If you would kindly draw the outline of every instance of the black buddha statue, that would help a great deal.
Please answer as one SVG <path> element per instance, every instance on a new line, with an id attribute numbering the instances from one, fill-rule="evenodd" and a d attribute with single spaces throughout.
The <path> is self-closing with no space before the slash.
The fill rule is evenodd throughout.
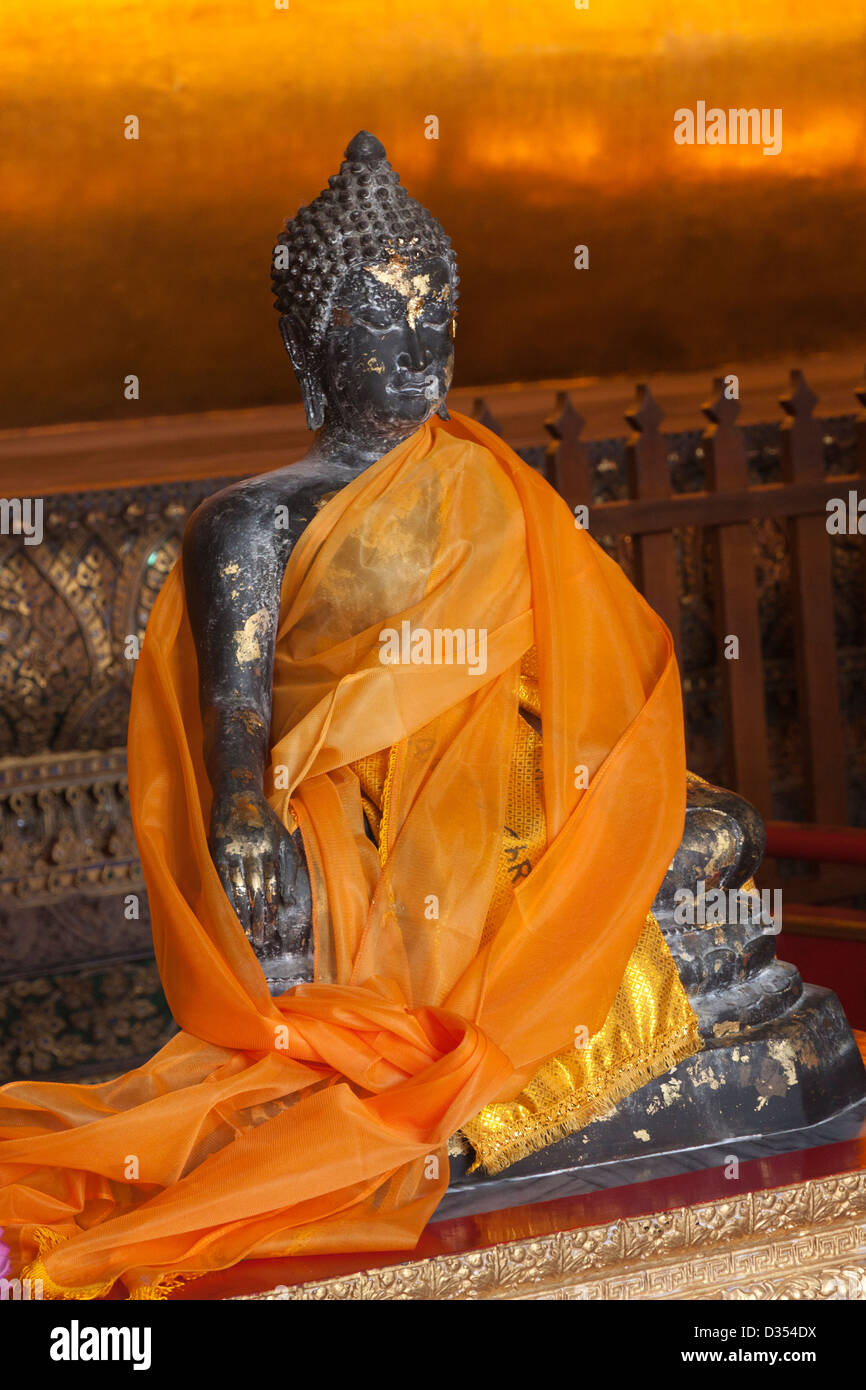
<path id="1" fill-rule="evenodd" d="M 292 550 L 321 505 L 437 413 L 447 420 L 446 395 L 452 378 L 458 280 L 454 252 L 439 223 L 404 191 L 377 138 L 363 131 L 350 142 L 341 170 L 324 192 L 286 224 L 274 250 L 272 277 L 282 339 L 299 382 L 313 445 L 302 461 L 234 485 L 205 502 L 189 523 L 183 550 L 184 583 L 198 660 L 205 761 L 213 792 L 209 845 L 222 882 L 275 995 L 313 976 L 310 881 L 299 832 L 289 833 L 268 804 L 263 780 L 269 752 L 274 652 L 283 575 Z M 772 923 L 684 930 L 675 922 L 675 894 L 747 886 L 761 859 L 765 839 L 760 817 L 741 797 L 690 778 L 683 840 L 653 903 L 654 910 L 701 1025 L 705 1048 L 713 1050 L 711 1084 L 678 1068 L 680 1105 L 655 1104 L 650 1148 L 701 1142 L 700 1127 L 718 1137 L 754 1131 L 766 1122 L 780 1129 L 823 1119 L 863 1091 L 863 1070 L 839 1004 L 824 991 L 804 997 L 797 971 L 776 961 Z M 662 1094 L 656 1082 L 625 1097 L 604 1123 L 597 1121 L 568 1143 L 567 1165 L 640 1151 L 649 1101 Z M 745 1081 L 735 1044 L 749 1037 L 755 1061 Z M 820 1061 L 807 1078 L 801 1064 L 805 1042 Z M 776 1046 L 782 1025 L 788 1028 L 783 1059 Z M 526 716 L 543 738 L 543 722 L 529 712 Z M 769 1067 L 761 1093 L 761 1058 Z"/>
<path id="2" fill-rule="evenodd" d="M 275 247 L 272 276 L 281 335 L 300 385 L 307 421 L 315 436 L 307 456 L 291 467 L 238 483 L 210 499 L 194 515 L 183 544 L 184 580 L 199 664 L 206 764 L 214 794 L 210 832 L 211 851 L 226 891 L 276 993 L 312 975 L 310 888 L 299 834 L 289 835 L 269 806 L 262 789 L 271 711 L 273 652 L 282 577 L 293 546 L 322 502 L 412 433 L 435 412 L 447 418 L 445 399 L 452 377 L 458 277 L 449 240 L 436 220 L 404 191 L 375 136 L 362 131 L 350 142 L 341 171 L 317 199 L 288 222 Z"/>

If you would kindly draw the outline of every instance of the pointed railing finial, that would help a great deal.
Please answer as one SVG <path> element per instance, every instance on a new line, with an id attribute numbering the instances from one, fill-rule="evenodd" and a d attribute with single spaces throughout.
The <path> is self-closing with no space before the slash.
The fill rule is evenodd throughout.
<path id="1" fill-rule="evenodd" d="M 731 396 L 728 386 L 729 377 L 714 377 L 712 383 L 713 396 L 705 403 L 701 407 L 702 412 L 713 425 L 723 428 L 734 428 L 741 409 L 739 398 Z"/>
<path id="2" fill-rule="evenodd" d="M 789 391 L 779 399 L 786 418 L 781 423 L 780 432 L 782 475 L 785 481 L 790 482 L 823 477 L 825 473 L 821 423 L 813 415 L 819 399 L 808 384 L 802 371 L 796 368 L 791 370 Z"/>
<path id="3" fill-rule="evenodd" d="M 589 504 L 591 500 L 588 452 L 580 437 L 585 424 L 584 417 L 574 408 L 569 391 L 557 391 L 554 412 L 544 420 L 544 428 L 551 437 L 551 442 L 547 447 L 545 459 L 548 480 L 572 508 L 577 504 Z"/>
<path id="4" fill-rule="evenodd" d="M 639 383 L 636 388 L 636 403 L 625 414 L 625 419 L 632 429 L 645 438 L 657 434 L 665 413 L 654 397 L 648 383 Z"/>
<path id="5" fill-rule="evenodd" d="M 727 377 L 713 377 L 712 384 L 713 396 L 700 407 L 709 424 L 702 434 L 706 460 L 706 485 L 709 491 L 727 491 L 748 486 L 748 469 L 743 432 L 737 423 L 741 408 L 739 399 L 731 394 L 730 383 L 737 378 Z"/>
<path id="6" fill-rule="evenodd" d="M 554 412 L 544 420 L 544 428 L 556 441 L 579 440 L 586 420 L 574 407 L 570 393 L 566 390 L 557 391 Z"/>
<path id="7" fill-rule="evenodd" d="M 799 421 L 810 421 L 819 399 L 809 386 L 802 370 L 794 367 L 790 372 L 790 385 L 787 393 L 780 397 L 780 403 L 785 413 Z"/>

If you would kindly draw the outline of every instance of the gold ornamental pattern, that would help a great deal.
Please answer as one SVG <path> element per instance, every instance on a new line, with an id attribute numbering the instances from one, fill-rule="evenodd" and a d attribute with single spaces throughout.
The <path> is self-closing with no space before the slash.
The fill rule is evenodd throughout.
<path id="1" fill-rule="evenodd" d="M 716 1300 L 847 1299 L 866 1300 L 866 1171 L 859 1171 L 618 1220 L 575 1230 L 501 1243 L 476 1251 L 405 1262 L 317 1283 L 287 1286 L 233 1300 L 351 1301 L 362 1300 L 594 1300 L 697 1299 Z"/>

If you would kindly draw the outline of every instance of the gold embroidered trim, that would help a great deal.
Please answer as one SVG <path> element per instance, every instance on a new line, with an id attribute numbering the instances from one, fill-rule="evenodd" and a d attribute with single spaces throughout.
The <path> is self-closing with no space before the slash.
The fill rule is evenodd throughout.
<path id="1" fill-rule="evenodd" d="M 387 771 L 382 791 L 381 808 L 381 816 L 379 830 L 379 856 L 381 865 L 385 866 L 390 849 L 391 831 L 390 820 L 392 795 L 396 772 L 398 754 L 401 747 L 399 743 L 392 746 L 389 753 Z"/>
<path id="2" fill-rule="evenodd" d="M 537 650 L 533 645 L 524 655 L 521 661 L 519 688 L 519 699 L 520 705 L 540 718 L 541 714 L 540 694 L 538 674 Z"/>
<path id="3" fill-rule="evenodd" d="M 583 1046 L 571 1049 L 543 1064 L 515 1101 L 490 1104 L 461 1130 L 476 1152 L 476 1166 L 495 1174 L 530 1154 L 582 1128 L 592 1120 L 609 1111 L 618 1101 L 700 1049 L 702 1044 L 698 1025 L 666 943 L 653 914 L 649 913 L 605 1023 Z"/>

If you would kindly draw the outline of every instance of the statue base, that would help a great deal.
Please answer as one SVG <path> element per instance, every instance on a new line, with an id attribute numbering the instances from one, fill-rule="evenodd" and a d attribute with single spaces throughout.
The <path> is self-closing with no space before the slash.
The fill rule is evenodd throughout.
<path id="1" fill-rule="evenodd" d="M 471 1154 L 452 1156 L 450 1186 L 434 1217 L 434 1221 L 573 1195 L 599 1188 L 641 1182 L 698 1168 L 723 1167 L 728 1163 L 840 1141 L 861 1132 L 866 1113 L 866 1068 L 840 1003 L 832 991 L 806 984 L 794 1006 L 770 1024 L 732 1036 L 707 1039 L 702 1050 L 626 1097 L 616 1107 L 579 1131 L 515 1163 L 502 1173 L 469 1172 Z"/>

